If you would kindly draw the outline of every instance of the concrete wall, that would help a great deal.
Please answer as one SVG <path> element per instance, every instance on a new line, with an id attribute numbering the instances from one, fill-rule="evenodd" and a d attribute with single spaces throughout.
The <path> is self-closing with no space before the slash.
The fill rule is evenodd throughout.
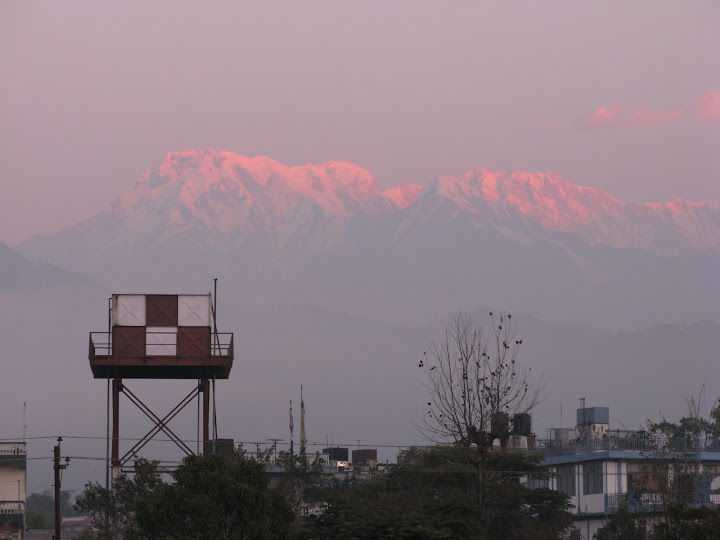
<path id="1" fill-rule="evenodd" d="M 0 501 L 25 501 L 26 497 L 26 470 L 4 465 L 0 463 Z M 20 492 L 18 495 L 18 481 Z"/>

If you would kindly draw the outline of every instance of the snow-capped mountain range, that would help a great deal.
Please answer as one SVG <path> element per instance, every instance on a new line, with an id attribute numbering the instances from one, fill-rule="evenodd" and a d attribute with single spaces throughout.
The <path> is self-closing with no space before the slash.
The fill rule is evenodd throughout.
<path id="1" fill-rule="evenodd" d="M 251 284 L 248 294 L 258 301 L 280 297 L 333 308 L 351 303 L 362 315 L 386 311 L 381 305 L 391 292 L 400 295 L 394 303 L 405 308 L 403 317 L 426 305 L 453 310 L 469 290 L 491 282 L 482 303 L 511 300 L 532 314 L 546 304 L 553 283 L 569 294 L 566 305 L 555 299 L 552 304 L 563 313 L 583 295 L 592 304 L 592 294 L 617 296 L 619 302 L 630 294 L 654 298 L 660 286 L 671 303 L 673 280 L 693 281 L 684 287 L 713 287 L 720 254 L 720 201 L 693 202 L 625 203 L 598 189 L 576 185 L 553 173 L 499 172 L 477 168 L 459 178 L 444 175 L 423 186 L 406 184 L 381 192 L 370 172 L 347 162 L 332 162 L 289 167 L 265 157 L 250 158 L 214 150 L 187 150 L 170 153 L 159 166 L 140 177 L 133 191 L 95 216 L 55 234 L 30 238 L 17 247 L 25 256 L 118 283 L 149 283 L 187 283 L 217 271 Z M 712 303 L 713 295 L 693 290 L 673 299 L 676 303 L 691 294 Z M 619 307 L 608 303 L 608 316 Z M 718 308 L 705 309 L 711 317 Z"/>
<path id="2" fill-rule="evenodd" d="M 163 217 L 160 237 L 167 237 L 192 227 L 202 228 L 218 239 L 235 238 L 233 248 L 248 234 L 257 229 L 288 234 L 305 232 L 310 224 L 358 215 L 383 213 L 412 208 L 411 214 L 424 214 L 437 206 L 438 201 L 450 203 L 452 212 L 470 214 L 474 225 L 493 224 L 499 227 L 510 219 L 520 218 L 540 225 L 544 230 L 570 232 L 588 244 L 638 248 L 668 255 L 717 250 L 720 246 L 720 201 L 696 202 L 680 201 L 638 204 L 624 203 L 598 189 L 578 186 L 552 173 L 500 173 L 485 169 L 473 169 L 460 178 L 443 176 L 426 186 L 405 184 L 381 193 L 369 171 L 347 162 L 326 162 L 321 164 L 287 167 L 266 157 L 246 158 L 229 152 L 191 151 L 169 153 L 160 167 L 142 176 L 133 192 L 115 205 L 113 211 L 132 228 L 133 222 L 147 222 L 148 213 Z"/>
<path id="3" fill-rule="evenodd" d="M 720 250 L 720 201 L 696 202 L 680 201 L 637 204 L 625 203 L 598 189 L 578 186 L 552 173 L 500 173 L 485 169 L 473 169 L 460 178 L 442 176 L 425 186 L 406 184 L 380 193 L 371 172 L 349 163 L 335 162 L 289 167 L 265 157 L 246 158 L 229 152 L 185 150 L 168 154 L 159 167 L 142 175 L 133 192 L 113 204 L 108 210 L 81 225 L 83 229 L 101 230 L 108 221 L 116 223 L 111 238 L 104 237 L 102 241 L 122 242 L 127 245 L 161 243 L 175 236 L 189 233 L 220 249 L 237 249 L 248 237 L 262 233 L 278 247 L 329 231 L 345 218 L 364 215 L 402 213 L 395 235 L 411 227 L 413 222 L 443 208 L 453 216 L 464 214 L 475 227 L 493 226 L 502 229 L 510 225 L 518 232 L 526 227 L 573 234 L 589 245 L 637 248 L 665 255 L 677 255 Z M 330 237 L 339 242 L 338 235 L 330 232 Z"/>

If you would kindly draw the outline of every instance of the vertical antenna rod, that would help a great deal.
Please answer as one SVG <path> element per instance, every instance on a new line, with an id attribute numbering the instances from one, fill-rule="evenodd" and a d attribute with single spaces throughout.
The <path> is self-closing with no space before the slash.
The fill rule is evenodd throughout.
<path id="1" fill-rule="evenodd" d="M 106 471 L 105 486 L 106 490 L 110 490 L 110 469 L 111 465 L 110 460 L 110 403 L 111 387 L 109 371 L 108 370 L 107 381 L 106 406 L 106 464 L 105 462 Z M 113 297 L 111 296 L 108 300 L 108 323 L 107 346 L 107 354 L 109 358 L 112 352 L 111 347 L 112 315 L 113 305 L 112 306 Z"/>

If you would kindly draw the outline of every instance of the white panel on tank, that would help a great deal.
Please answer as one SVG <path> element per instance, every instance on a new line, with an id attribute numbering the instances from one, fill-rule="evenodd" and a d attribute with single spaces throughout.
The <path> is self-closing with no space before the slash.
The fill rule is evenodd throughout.
<path id="1" fill-rule="evenodd" d="M 148 327 L 146 331 L 146 355 L 151 356 L 177 356 L 177 335 L 178 329 L 173 327 Z"/>
<path id="2" fill-rule="evenodd" d="M 211 326 L 211 310 L 210 295 L 178 295 L 178 326 Z"/>
<path id="3" fill-rule="evenodd" d="M 132 295 L 120 294 L 115 296 L 113 316 L 115 325 L 124 326 L 145 326 L 146 322 L 146 302 L 145 295 Z"/>

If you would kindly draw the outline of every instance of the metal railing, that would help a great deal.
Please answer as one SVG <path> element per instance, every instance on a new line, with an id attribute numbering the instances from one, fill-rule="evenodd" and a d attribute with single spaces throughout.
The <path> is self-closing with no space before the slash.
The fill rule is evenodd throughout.
<path id="1" fill-rule="evenodd" d="M 27 455 L 27 447 L 25 442 L 0 442 L 0 455 Z"/>
<path id="2" fill-rule="evenodd" d="M 111 335 L 107 332 L 90 332 L 90 357 L 95 357 L 112 356 L 112 348 Z"/>
<path id="3" fill-rule="evenodd" d="M 163 355 L 173 356 L 177 354 L 177 332 L 152 331 L 145 334 L 146 341 L 145 345 L 148 356 Z M 89 351 L 91 358 L 104 357 L 111 357 L 113 353 L 112 335 L 107 332 L 90 332 Z M 233 333 L 210 333 L 210 356 L 233 356 Z"/>
<path id="4" fill-rule="evenodd" d="M 21 501 L 0 501 L 0 514 L 6 515 L 11 514 L 24 514 L 25 503 Z"/>
<path id="5" fill-rule="evenodd" d="M 663 501 L 661 492 L 636 492 L 632 491 L 625 493 L 610 493 L 605 495 L 606 508 L 611 509 L 619 507 L 622 503 L 627 502 L 629 506 L 634 507 L 636 506 L 661 505 Z M 712 492 L 701 496 L 695 502 L 701 504 L 720 504 L 720 493 L 716 492 Z"/>
<path id="6" fill-rule="evenodd" d="M 615 451 L 656 452 L 660 449 L 672 452 L 720 452 L 720 443 L 717 439 L 705 438 L 690 439 L 682 438 L 677 439 L 637 437 L 611 437 L 607 437 L 583 441 L 581 440 L 562 442 L 555 440 L 537 440 L 535 451 L 544 453 L 545 457 L 552 457 L 600 452 Z"/>
<path id="7" fill-rule="evenodd" d="M 624 502 L 627 502 L 632 505 L 654 505 L 662 503 L 662 494 L 659 492 L 630 492 L 626 493 L 614 493 L 606 494 L 606 508 L 615 508 L 619 506 Z"/>
<path id="8" fill-rule="evenodd" d="M 233 333 L 213 333 L 211 336 L 211 352 L 212 356 L 231 356 L 233 352 Z"/>

